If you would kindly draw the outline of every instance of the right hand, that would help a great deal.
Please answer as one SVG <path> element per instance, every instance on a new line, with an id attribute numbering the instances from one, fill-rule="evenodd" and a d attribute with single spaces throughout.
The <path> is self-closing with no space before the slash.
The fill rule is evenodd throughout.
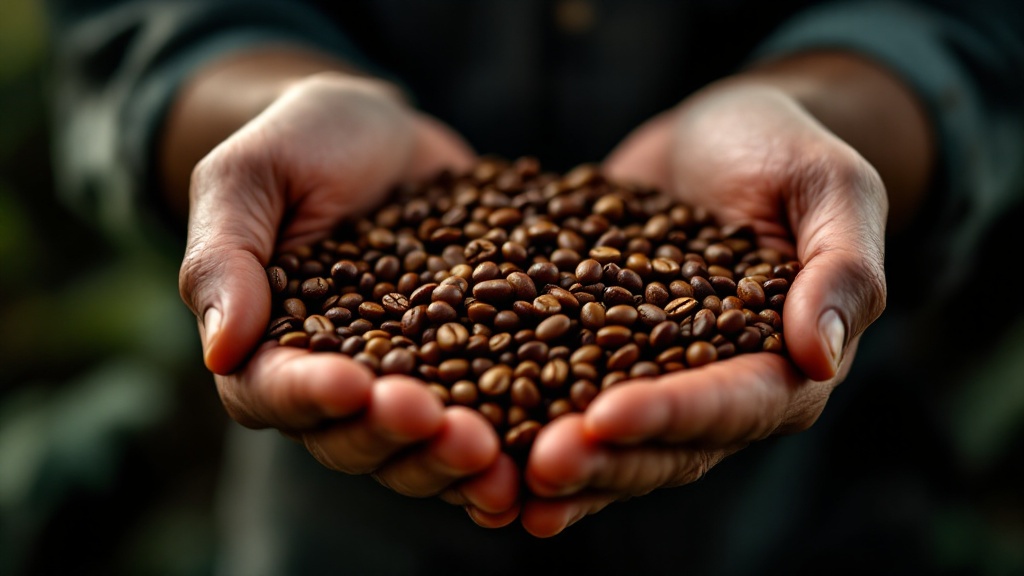
<path id="1" fill-rule="evenodd" d="M 322 465 L 349 474 L 369 474 L 395 491 L 415 498 L 436 495 L 451 503 L 464 506 L 476 523 L 497 528 L 516 518 L 519 480 L 515 464 L 502 452 L 495 430 L 481 415 L 461 407 L 446 407 L 422 384 L 403 377 L 376 378 L 368 369 L 344 355 L 315 353 L 270 343 L 259 345 L 270 319 L 271 296 L 265 268 L 275 252 L 308 243 L 327 233 L 345 216 L 366 212 L 382 201 L 392 185 L 425 177 L 442 168 L 463 169 L 473 161 L 473 152 L 452 130 L 402 104 L 381 82 L 326 72 L 296 82 L 259 115 L 220 144 L 198 164 L 192 174 L 187 245 L 178 280 L 182 298 L 197 317 L 206 365 L 213 373 L 226 412 L 237 422 L 249 428 L 275 428 L 301 442 Z"/>

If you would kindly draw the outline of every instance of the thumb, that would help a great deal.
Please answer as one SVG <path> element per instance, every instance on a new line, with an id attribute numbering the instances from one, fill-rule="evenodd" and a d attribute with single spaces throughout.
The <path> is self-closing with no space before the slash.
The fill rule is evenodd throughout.
<path id="1" fill-rule="evenodd" d="M 887 203 L 884 188 L 874 170 L 848 171 L 843 180 L 827 183 L 813 191 L 799 190 L 789 203 L 804 206 L 804 215 L 792 218 L 797 227 L 798 252 L 803 268 L 796 276 L 787 295 L 783 316 L 787 348 L 791 357 L 810 379 L 821 381 L 832 379 L 839 373 L 846 351 L 859 336 L 884 310 L 886 299 L 886 284 L 884 268 L 884 240 Z"/>
<path id="2" fill-rule="evenodd" d="M 270 214 L 279 214 L 280 210 L 265 205 L 274 202 L 272 194 L 260 194 L 261 202 L 244 202 L 240 200 L 250 196 L 245 190 L 261 187 L 251 174 L 240 182 L 233 177 L 214 178 L 201 164 L 193 178 L 193 196 L 185 254 L 179 273 L 179 289 L 181 297 L 198 319 L 205 364 L 212 372 L 223 375 L 234 371 L 258 344 L 270 320 L 271 296 L 265 269 L 273 248 L 272 243 L 277 223 Z"/>

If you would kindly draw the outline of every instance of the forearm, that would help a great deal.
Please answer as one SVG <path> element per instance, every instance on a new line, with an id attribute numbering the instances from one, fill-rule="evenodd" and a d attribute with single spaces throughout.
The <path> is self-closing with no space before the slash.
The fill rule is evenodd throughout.
<path id="1" fill-rule="evenodd" d="M 879 173 L 886 187 L 890 203 L 889 220 L 890 228 L 898 229 L 906 225 L 922 202 L 929 184 L 937 154 L 934 134 L 922 104 L 908 87 L 885 68 L 855 54 L 838 52 L 807 52 L 756 65 L 732 80 L 775 87 L 792 96 L 827 128 L 858 151 Z"/>

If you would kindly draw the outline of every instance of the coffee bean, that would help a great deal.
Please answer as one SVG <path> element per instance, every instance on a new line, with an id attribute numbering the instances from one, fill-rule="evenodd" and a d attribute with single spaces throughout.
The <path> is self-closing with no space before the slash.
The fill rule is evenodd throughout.
<path id="1" fill-rule="evenodd" d="M 405 348 L 393 348 L 387 352 L 381 360 L 380 368 L 383 374 L 411 374 L 415 369 L 416 359 L 414 353 Z"/>
<path id="2" fill-rule="evenodd" d="M 563 314 L 557 314 L 547 318 L 538 324 L 535 333 L 538 339 L 545 342 L 549 342 L 557 339 L 561 337 L 569 330 L 571 323 L 569 317 Z"/>
<path id="3" fill-rule="evenodd" d="M 620 304 L 607 309 L 605 313 L 605 320 L 607 324 L 619 325 L 623 326 L 630 327 L 637 321 L 638 315 L 637 309 L 630 305 Z"/>
<path id="4" fill-rule="evenodd" d="M 510 388 L 512 381 L 512 370 L 508 365 L 500 364 L 493 367 L 480 376 L 478 387 L 481 393 L 490 396 L 499 396 L 505 394 Z"/>
<path id="5" fill-rule="evenodd" d="M 575 273 L 579 282 L 585 284 L 592 284 L 598 282 L 602 278 L 603 270 L 601 263 L 596 260 L 592 259 L 586 259 L 580 262 L 575 269 Z"/>
<path id="6" fill-rule="evenodd" d="M 439 327 L 437 331 L 436 342 L 441 349 L 448 352 L 457 351 L 465 348 L 469 338 L 469 332 L 463 325 L 453 322 L 448 322 Z"/>
<path id="7" fill-rule="evenodd" d="M 473 407 L 501 433 L 506 450 L 525 450 L 544 424 L 569 412 L 584 410 L 602 390 L 630 379 L 649 378 L 756 351 L 783 353 L 782 312 L 789 289 L 802 266 L 776 250 L 758 246 L 754 228 L 748 224 L 717 226 L 707 208 L 688 206 L 656 191 L 623 185 L 605 179 L 595 165 L 583 165 L 561 177 L 541 170 L 537 160 L 525 157 L 512 162 L 489 156 L 461 175 L 445 171 L 426 183 L 396 187 L 390 200 L 374 213 L 345 220 L 332 237 L 273 256 L 265 271 L 273 307 L 265 336 L 284 345 L 349 356 L 378 374 L 406 374 L 417 377 L 445 403 Z"/>

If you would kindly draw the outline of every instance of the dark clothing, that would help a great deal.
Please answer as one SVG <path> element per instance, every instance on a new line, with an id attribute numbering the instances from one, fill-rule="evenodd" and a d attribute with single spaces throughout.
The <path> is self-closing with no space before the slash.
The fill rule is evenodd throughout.
<path id="1" fill-rule="evenodd" d="M 615 505 L 550 540 L 534 540 L 516 526 L 494 532 L 475 527 L 462 511 L 434 500 L 414 500 L 395 495 L 365 478 L 328 472 L 299 447 L 273 433 L 238 431 L 226 478 L 225 574 L 386 573 L 547 573 L 622 574 L 694 572 L 711 574 L 937 572 L 933 535 L 936 493 L 947 489 L 949 445 L 933 436 L 942 425 L 928 407 L 929 383 L 950 384 L 950 371 L 934 362 L 935 354 L 949 351 L 935 327 L 944 318 L 934 310 L 960 296 L 975 266 L 986 263 L 984 247 L 1007 228 L 995 226 L 1021 206 L 1024 146 L 1024 9 L 1016 0 L 959 2 L 659 1 L 334 2 L 254 1 L 81 2 L 49 1 L 56 41 L 58 178 L 67 199 L 123 235 L 145 228 L 161 214 L 154 185 L 154 143 L 165 111 L 181 82 L 210 58 L 265 43 L 285 43 L 321 49 L 402 84 L 420 107 L 453 126 L 479 151 L 507 156 L 536 155 L 547 169 L 563 170 L 579 162 L 598 161 L 633 128 L 705 84 L 758 59 L 821 48 L 849 49 L 880 61 L 905 80 L 925 103 L 939 143 L 940 159 L 928 205 L 911 231 L 921 241 L 889 253 L 891 307 L 865 338 L 851 374 L 810 432 L 771 440 L 741 451 L 692 486 L 667 490 Z M 916 290 L 925 277 L 930 291 Z"/>

